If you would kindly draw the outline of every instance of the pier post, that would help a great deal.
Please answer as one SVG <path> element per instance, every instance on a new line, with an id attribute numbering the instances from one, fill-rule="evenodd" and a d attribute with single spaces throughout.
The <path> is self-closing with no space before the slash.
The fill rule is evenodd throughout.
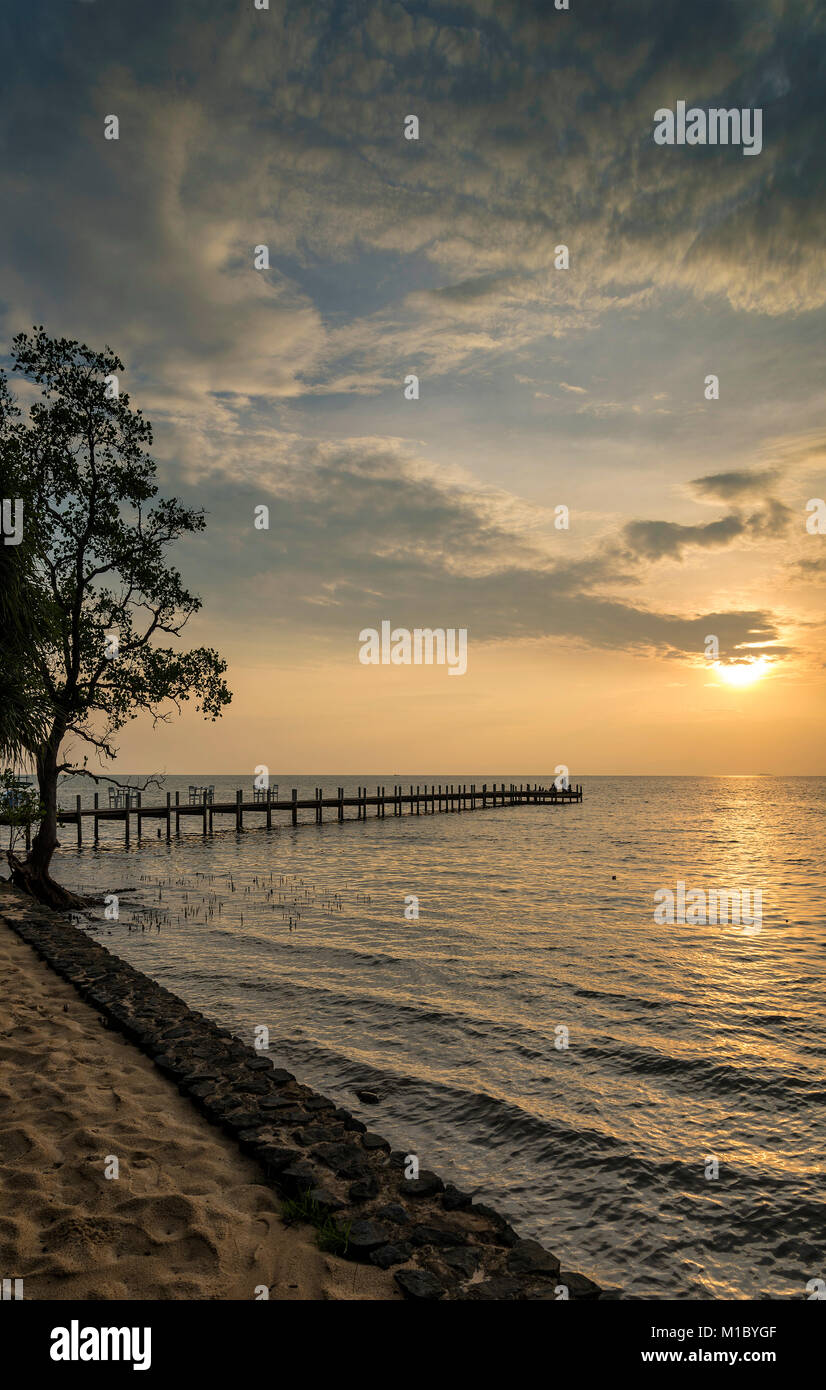
<path id="1" fill-rule="evenodd" d="M 82 828 L 81 805 L 81 797 L 78 793 L 76 797 L 77 827 L 77 844 L 78 848 L 82 848 Z"/>
<path id="2" fill-rule="evenodd" d="M 99 817 L 95 813 L 93 820 L 93 839 L 96 846 L 99 842 Z M 99 792 L 94 792 L 94 808 L 96 813 L 97 813 L 99 806 Z"/>
<path id="3" fill-rule="evenodd" d="M 125 846 L 128 847 L 130 843 L 130 834 L 131 830 L 130 819 L 130 812 L 131 808 L 129 799 L 127 795 L 124 814 L 125 830 Z"/>
<path id="4" fill-rule="evenodd" d="M 243 810 L 242 801 L 243 793 L 241 789 L 236 790 L 236 831 L 241 831 L 243 828 Z"/>
<path id="5" fill-rule="evenodd" d="M 337 789 L 337 797 L 338 801 L 337 810 L 337 818 L 339 822 L 343 821 L 344 817 L 343 797 L 344 791 L 343 786 L 339 786 Z"/>
<path id="6" fill-rule="evenodd" d="M 176 809 L 175 814 L 176 834 L 176 838 L 180 838 L 180 818 L 179 801 L 180 795 L 179 791 L 175 791 L 175 805 Z"/>
<path id="7" fill-rule="evenodd" d="M 203 794 L 202 819 L 202 832 L 205 837 L 208 832 L 208 810 L 206 793 Z"/>
<path id="8" fill-rule="evenodd" d="M 266 828 L 271 830 L 272 822 L 271 788 L 269 782 L 266 789 Z"/>
<path id="9" fill-rule="evenodd" d="M 383 809 L 384 811 L 382 796 L 382 787 L 378 785 L 376 789 L 377 797 L 377 817 L 383 816 Z"/>
<path id="10" fill-rule="evenodd" d="M 293 826 L 297 825 L 297 789 L 293 788 L 291 792 L 292 805 L 291 810 L 291 822 Z"/>
<path id="11" fill-rule="evenodd" d="M 317 815 L 316 817 L 318 825 L 323 823 L 323 789 L 320 785 L 317 789 L 318 802 L 317 807 Z"/>
<path id="12" fill-rule="evenodd" d="M 166 839 L 168 844 L 171 840 L 171 792 L 166 792 Z"/>

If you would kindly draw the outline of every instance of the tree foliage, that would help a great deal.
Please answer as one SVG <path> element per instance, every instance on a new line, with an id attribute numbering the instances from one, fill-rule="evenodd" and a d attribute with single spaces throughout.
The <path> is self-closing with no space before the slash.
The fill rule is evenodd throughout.
<path id="1" fill-rule="evenodd" d="M 40 389 L 25 416 L 14 403 L 7 377 L 0 371 L 0 455 L 3 459 L 3 495 L 24 499 L 25 548 L 15 566 L 19 588 L 7 601 L 21 622 L 17 643 L 4 625 L 1 656 L 12 656 L 23 717 L 15 737 L 34 759 L 45 813 L 26 865 L 12 864 L 14 878 L 24 887 L 46 875 L 56 839 L 56 790 L 58 774 L 85 766 L 90 748 L 105 760 L 115 758 L 117 733 L 141 712 L 163 721 L 191 698 L 207 719 L 217 719 L 231 697 L 224 679 L 226 664 L 210 646 L 181 650 L 177 640 L 202 601 L 187 589 L 168 553 L 180 538 L 204 531 L 204 511 L 158 495 L 150 424 L 117 387 L 124 363 L 107 347 L 100 353 L 74 340 L 49 338 L 42 327 L 15 337 L 12 346 L 13 371 Z M 16 746 L 12 728 L 3 733 L 3 749 Z M 77 761 L 84 744 L 87 758 Z"/>

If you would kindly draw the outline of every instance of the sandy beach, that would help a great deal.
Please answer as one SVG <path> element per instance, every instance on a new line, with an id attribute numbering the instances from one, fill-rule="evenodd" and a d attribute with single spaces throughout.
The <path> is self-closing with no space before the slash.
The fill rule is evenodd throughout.
<path id="1" fill-rule="evenodd" d="M 267 1285 L 270 1298 L 283 1300 L 400 1299 L 390 1273 L 319 1251 L 311 1227 L 285 1227 L 275 1193 L 266 1185 L 257 1165 L 203 1118 L 146 1057 L 116 1033 L 104 1028 L 97 1014 L 24 943 L 0 921 L 0 969 L 4 998 L 0 1027 L 0 1268 L 6 1277 L 23 1278 L 25 1299 L 254 1299 L 257 1286 Z M 119 1177 L 107 1178 L 104 1172 L 109 1156 L 118 1158 Z"/>

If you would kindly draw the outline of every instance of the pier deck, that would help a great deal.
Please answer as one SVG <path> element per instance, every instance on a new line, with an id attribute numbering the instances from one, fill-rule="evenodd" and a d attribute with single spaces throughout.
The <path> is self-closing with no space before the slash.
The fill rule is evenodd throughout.
<path id="1" fill-rule="evenodd" d="M 325 810 L 333 812 L 333 820 L 366 820 L 371 812 L 384 819 L 389 809 L 392 816 L 432 814 L 519 805 L 558 805 L 582 802 L 582 785 L 561 789 L 528 784 L 481 784 L 410 785 L 407 790 L 400 784 L 389 789 L 378 785 L 373 795 L 366 786 L 358 788 L 357 795 L 345 795 L 343 787 L 337 788 L 334 796 L 325 795 L 321 787 L 316 788 L 314 797 L 299 797 L 295 788 L 289 799 L 273 799 L 268 788 L 259 799 L 247 800 L 240 788 L 232 801 L 180 802 L 180 792 L 166 794 L 165 803 L 144 806 L 139 792 L 133 805 L 126 807 L 99 806 L 99 793 L 95 793 L 93 807 L 82 807 L 80 795 L 73 810 L 61 808 L 58 813 L 59 826 L 75 825 L 78 847 L 83 845 L 83 821 L 93 821 L 93 842 L 98 843 L 100 822 L 123 822 L 125 843 L 130 844 L 133 823 L 141 840 L 144 820 L 162 820 L 167 841 L 181 833 L 181 818 L 200 818 L 204 835 L 213 833 L 214 816 L 234 816 L 236 830 L 243 831 L 245 815 L 261 816 L 267 829 L 272 827 L 274 816 L 286 815 L 290 825 L 299 825 L 299 811 L 312 811 L 315 824 L 323 823 Z M 26 831 L 27 848 L 30 841 L 30 828 Z M 0 814 L 0 824 L 8 822 Z M 355 816 L 344 814 L 355 809 Z"/>

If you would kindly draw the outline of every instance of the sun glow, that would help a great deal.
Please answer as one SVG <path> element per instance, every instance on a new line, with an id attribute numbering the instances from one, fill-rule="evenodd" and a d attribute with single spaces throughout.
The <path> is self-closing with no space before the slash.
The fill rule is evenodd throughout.
<path id="1" fill-rule="evenodd" d="M 744 687 L 752 685 L 761 679 L 769 668 L 765 658 L 759 658 L 752 661 L 717 667 L 718 673 L 724 682 L 730 685 L 738 687 Z"/>

